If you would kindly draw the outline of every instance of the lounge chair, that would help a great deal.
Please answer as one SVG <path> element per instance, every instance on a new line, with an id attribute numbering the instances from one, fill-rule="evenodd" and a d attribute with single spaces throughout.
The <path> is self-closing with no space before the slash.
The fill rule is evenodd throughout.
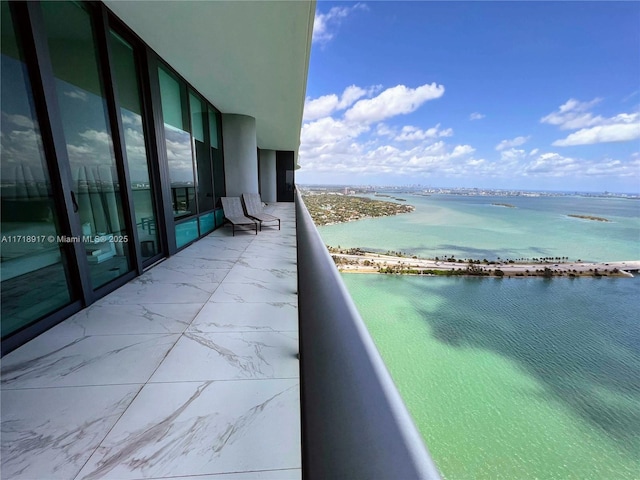
<path id="1" fill-rule="evenodd" d="M 279 218 L 272 215 L 268 214 L 263 211 L 262 202 L 259 194 L 251 193 L 243 193 L 242 197 L 246 215 L 259 221 L 261 230 L 262 222 L 278 222 L 278 227 L 279 231 L 281 222 Z"/>
<path id="2" fill-rule="evenodd" d="M 258 231 L 258 223 L 244 215 L 243 209 L 240 197 L 221 197 L 225 219 L 232 225 L 233 236 L 235 236 L 235 226 L 251 226 L 255 228 L 256 236 Z"/>

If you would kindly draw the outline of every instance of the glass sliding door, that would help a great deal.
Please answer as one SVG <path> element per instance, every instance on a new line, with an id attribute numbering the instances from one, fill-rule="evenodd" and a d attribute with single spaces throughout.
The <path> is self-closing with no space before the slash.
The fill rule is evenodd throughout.
<path id="1" fill-rule="evenodd" d="M 192 128 L 193 148 L 195 153 L 198 183 L 197 187 L 198 209 L 200 213 L 212 211 L 214 207 L 212 167 L 207 137 L 205 139 L 205 133 L 208 129 L 208 117 L 207 106 L 196 96 L 192 92 L 189 95 Z"/>
<path id="2" fill-rule="evenodd" d="M 196 138 L 196 144 L 192 145 L 192 130 L 189 114 L 189 104 L 186 85 L 162 67 L 158 70 L 169 174 L 171 186 L 171 194 L 174 218 L 176 219 L 175 230 L 176 246 L 180 248 L 197 239 L 200 235 L 197 215 L 198 211 L 198 204 L 193 154 L 193 149 L 198 147 Z M 197 130 L 196 137 L 203 138 L 203 121 L 196 116 L 196 122 L 193 127 Z"/>
<path id="3" fill-rule="evenodd" d="M 92 287 L 95 289 L 131 270 L 131 265 L 127 243 L 129 238 L 125 225 L 120 188 L 102 81 L 90 15 L 80 4 L 73 2 L 42 2 L 41 6 L 46 30 L 46 34 L 55 80 L 55 85 L 70 165 L 75 210 L 80 220 Z"/>
<path id="4" fill-rule="evenodd" d="M 212 159 L 210 155 L 209 121 L 208 106 L 191 91 L 189 95 L 192 124 L 192 132 L 193 150 L 195 153 L 198 183 L 197 184 L 197 193 L 199 217 L 198 220 L 200 236 L 206 235 L 215 229 L 214 204 L 214 192 Z"/>
<path id="5" fill-rule="evenodd" d="M 161 94 L 161 101 L 164 125 L 167 154 L 174 218 L 179 219 L 185 218 L 196 214 L 195 184 L 188 113 L 186 102 L 186 88 L 171 74 L 161 67 L 158 72 Z"/>
<path id="6" fill-rule="evenodd" d="M 120 113 L 124 131 L 124 139 L 132 193 L 132 197 L 135 213 L 135 219 L 143 262 L 157 255 L 160 251 L 159 234 L 156 222 L 157 218 L 154 197 L 153 184 L 151 180 L 149 160 L 147 153 L 143 123 L 142 110 L 135 55 L 131 45 L 115 33 L 111 32 L 110 37 L 113 65 L 120 109 Z"/>
<path id="7" fill-rule="evenodd" d="M 0 268 L 1 276 L 2 338 L 70 303 L 72 298 L 64 245 L 56 240 L 62 233 L 59 226 L 57 210 L 35 110 L 30 81 L 24 60 L 24 56 L 16 37 L 8 4 L 4 0 L 1 4 L 1 116 L 1 181 L 0 185 L 1 205 L 0 245 L 1 257 Z"/>

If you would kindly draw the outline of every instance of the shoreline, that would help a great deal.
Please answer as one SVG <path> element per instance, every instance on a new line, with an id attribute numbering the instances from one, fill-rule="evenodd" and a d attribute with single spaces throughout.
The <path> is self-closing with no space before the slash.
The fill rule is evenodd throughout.
<path id="1" fill-rule="evenodd" d="M 475 262 L 451 262 L 447 261 L 380 254 L 369 252 L 359 251 L 355 254 L 329 252 L 333 259 L 339 271 L 345 273 L 423 275 L 434 276 L 439 275 L 454 276 L 529 277 L 568 277 L 572 278 L 581 276 L 596 277 L 610 276 L 621 277 L 633 277 L 632 272 L 640 272 L 640 260 L 608 262 L 560 262 L 526 263 L 504 262 L 483 263 Z"/>

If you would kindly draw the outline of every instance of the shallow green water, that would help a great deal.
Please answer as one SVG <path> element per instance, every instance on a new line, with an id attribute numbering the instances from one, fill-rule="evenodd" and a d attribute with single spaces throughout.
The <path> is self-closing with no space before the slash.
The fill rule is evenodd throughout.
<path id="1" fill-rule="evenodd" d="M 635 479 L 640 473 L 640 331 L 637 296 L 640 289 L 640 279 L 477 279 L 343 274 L 343 278 L 439 468 L 447 479 L 571 479 Z"/>
<path id="2" fill-rule="evenodd" d="M 548 280 L 533 278 L 452 278 L 342 274 L 344 280 L 436 462 L 446 479 L 595 479 L 599 480 L 640 479 L 640 278 L 555 278 Z M 447 256 L 482 259 L 568 256 L 572 260 L 608 261 L 640 259 L 640 201 L 574 197 L 506 198 L 502 197 L 406 196 L 407 202 L 416 206 L 415 213 L 318 228 L 327 245 L 405 252 L 426 257 Z M 606 223 L 572 218 L 568 214 L 599 216 L 611 220 Z M 517 208 L 498 207 L 491 203 L 511 203 Z"/>

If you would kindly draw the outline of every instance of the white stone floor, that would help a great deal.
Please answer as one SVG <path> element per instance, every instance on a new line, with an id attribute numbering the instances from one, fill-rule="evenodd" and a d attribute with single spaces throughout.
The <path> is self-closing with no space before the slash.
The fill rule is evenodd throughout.
<path id="1" fill-rule="evenodd" d="M 188 479 L 199 480 L 300 479 L 301 473 L 296 247 L 294 204 L 273 204 L 266 209 L 282 219 L 282 230 L 266 226 L 258 235 L 242 230 L 232 237 L 230 227 L 221 228 L 150 270 L 2 359 L 1 380 L 1 479 Z"/>

